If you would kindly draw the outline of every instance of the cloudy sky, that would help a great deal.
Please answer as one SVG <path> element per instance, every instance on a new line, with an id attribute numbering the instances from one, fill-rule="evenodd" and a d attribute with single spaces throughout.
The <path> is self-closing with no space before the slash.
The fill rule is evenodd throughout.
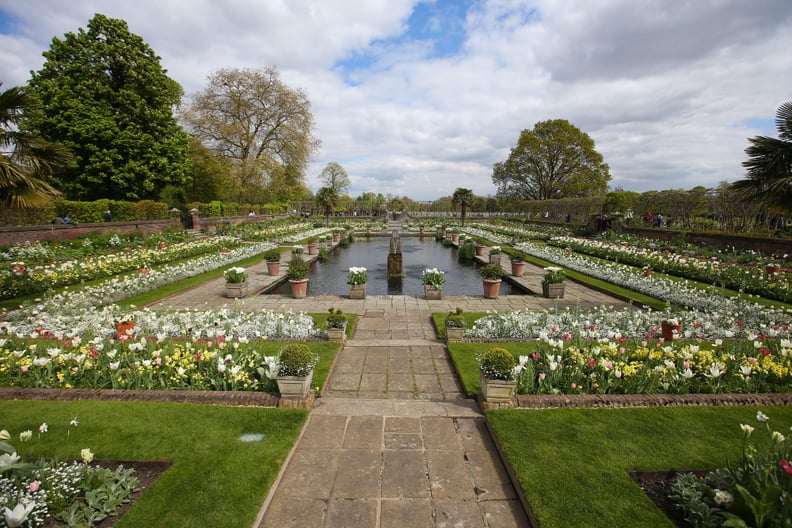
<path id="1" fill-rule="evenodd" d="M 779 105 L 792 99 L 792 6 L 789 0 L 289 0 L 0 0 L 0 79 L 6 88 L 27 83 L 30 71 L 39 69 L 52 39 L 85 27 L 95 12 L 122 19 L 162 57 L 162 65 L 189 95 L 205 88 L 207 76 L 221 68 L 277 67 L 288 86 L 305 90 L 311 102 L 321 147 L 308 169 L 307 182 L 315 191 L 320 185 L 317 175 L 329 161 L 339 162 L 350 174 L 352 197 L 368 191 L 427 200 L 449 195 L 458 187 L 470 188 L 478 195 L 495 195 L 491 165 L 507 158 L 521 131 L 547 119 L 566 119 L 591 136 L 611 169 L 611 186 L 636 191 L 709 187 L 741 178 L 748 136 L 776 135 L 773 118 Z"/>

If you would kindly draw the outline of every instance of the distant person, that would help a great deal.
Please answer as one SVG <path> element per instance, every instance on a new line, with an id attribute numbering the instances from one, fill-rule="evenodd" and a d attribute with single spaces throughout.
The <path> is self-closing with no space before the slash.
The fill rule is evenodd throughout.
<path id="1" fill-rule="evenodd" d="M 72 220 L 69 214 L 67 213 L 63 218 L 63 223 L 67 224 L 68 223 L 72 223 Z"/>
<path id="2" fill-rule="evenodd" d="M 110 210 L 108 209 L 104 214 L 104 221 L 107 222 L 112 222 L 112 215 Z"/>

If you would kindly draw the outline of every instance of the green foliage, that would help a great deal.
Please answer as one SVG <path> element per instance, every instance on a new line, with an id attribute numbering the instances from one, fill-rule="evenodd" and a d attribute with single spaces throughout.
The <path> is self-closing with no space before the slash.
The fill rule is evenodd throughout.
<path id="1" fill-rule="evenodd" d="M 463 309 L 461 307 L 457 307 L 455 311 L 449 312 L 445 320 L 445 327 L 466 328 L 466 321 Z"/>
<path id="2" fill-rule="evenodd" d="M 278 375 L 283 376 L 305 376 L 309 374 L 316 364 L 318 360 L 318 356 L 306 345 L 301 343 L 290 343 L 284 347 L 279 356 L 279 364 Z"/>
<path id="3" fill-rule="evenodd" d="M 294 255 L 288 263 L 287 276 L 289 280 L 302 280 L 307 277 L 309 270 L 309 264 L 298 255 Z"/>
<path id="4" fill-rule="evenodd" d="M 44 52 L 46 61 L 41 70 L 33 73 L 29 86 L 32 92 L 42 103 L 42 116 L 31 120 L 25 127 L 40 132 L 43 138 L 61 143 L 72 152 L 75 161 L 71 168 L 54 175 L 51 182 L 71 198 L 89 200 L 101 198 L 156 199 L 167 185 L 186 186 L 189 178 L 188 136 L 177 123 L 171 109 L 180 103 L 182 90 L 178 83 L 168 77 L 154 52 L 140 37 L 129 32 L 126 22 L 97 14 L 88 22 L 88 29 L 66 34 L 64 39 L 54 38 L 49 50 Z"/>
<path id="5" fill-rule="evenodd" d="M 0 156 L 0 204 L 13 208 L 28 208 L 41 205 L 58 196 L 59 192 L 47 183 L 46 179 L 54 175 L 71 161 L 71 155 L 64 149 L 39 137 L 37 133 L 29 133 L 19 129 L 29 119 L 36 117 L 37 113 L 33 100 L 28 91 L 15 87 L 0 93 L 0 145 L 2 149 Z"/>
<path id="6" fill-rule="evenodd" d="M 599 195 L 607 192 L 607 185 L 611 178 L 608 165 L 604 163 L 602 155 L 596 151 L 593 139 L 566 120 L 558 119 L 535 123 L 533 130 L 522 130 L 516 146 L 511 151 L 507 161 L 495 163 L 492 180 L 498 188 L 497 197 L 502 198 L 519 198 L 531 200 L 541 200 Z"/>
<path id="7" fill-rule="evenodd" d="M 514 377 L 513 370 L 516 365 L 515 359 L 509 351 L 500 347 L 493 347 L 488 350 L 480 357 L 479 362 L 481 370 L 485 378 L 511 381 Z"/>
<path id="8" fill-rule="evenodd" d="M 545 273 L 543 277 L 542 284 L 558 284 L 563 283 L 566 279 L 566 275 L 565 271 L 561 268 L 555 266 L 552 266 L 544 268 Z"/>
<path id="9" fill-rule="evenodd" d="M 274 248 L 264 253 L 264 259 L 268 262 L 279 262 L 281 257 L 281 252 L 279 248 Z"/>
<path id="10" fill-rule="evenodd" d="M 347 323 L 347 319 L 340 309 L 330 308 L 329 310 L 329 314 L 327 317 L 327 328 L 343 328 Z"/>
<path id="11" fill-rule="evenodd" d="M 464 228 L 467 209 L 471 206 L 475 198 L 472 190 L 464 188 L 457 188 L 452 195 L 452 205 L 460 207 L 461 213 L 461 220 L 462 226 Z"/>
<path id="12" fill-rule="evenodd" d="M 479 269 L 482 278 L 490 280 L 498 280 L 502 278 L 505 273 L 503 269 L 500 265 L 496 264 L 487 264 Z"/>
<path id="13" fill-rule="evenodd" d="M 459 260 L 463 261 L 467 261 L 475 259 L 475 245 L 472 239 L 466 239 L 460 246 L 458 250 L 457 256 Z"/>

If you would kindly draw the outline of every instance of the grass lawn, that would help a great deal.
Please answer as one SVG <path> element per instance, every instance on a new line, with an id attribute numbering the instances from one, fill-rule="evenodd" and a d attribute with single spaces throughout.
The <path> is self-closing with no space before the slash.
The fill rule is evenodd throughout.
<path id="1" fill-rule="evenodd" d="M 23 457 L 49 457 L 63 460 L 79 459 L 81 448 L 91 448 L 97 460 L 171 461 L 172 465 L 149 489 L 116 526 L 120 528 L 141 526 L 207 528 L 251 526 L 268 492 L 308 416 L 308 410 L 193 405 L 189 404 L 81 401 L 72 402 L 28 401 L 0 401 L 0 428 L 8 430 Z M 242 442 L 239 436 L 247 433 L 264 434 L 263 440 L 256 442 Z M 25 444 L 18 443 L 18 433 L 28 429 L 34 431 L 33 439 Z M 67 439 L 68 422 L 76 416 L 80 425 L 71 428 Z M 44 421 L 50 430 L 39 437 L 38 428 Z"/>
<path id="2" fill-rule="evenodd" d="M 579 526 L 609 528 L 614 527 L 653 528 L 673 525 L 629 477 L 627 470 L 655 471 L 677 469 L 708 469 L 726 466 L 726 456 L 731 460 L 739 460 L 742 438 L 740 423 L 752 424 L 761 433 L 756 417 L 757 409 L 770 416 L 769 426 L 786 434 L 792 422 L 792 407 L 778 407 L 668 407 L 662 408 L 508 410 L 487 411 L 487 417 L 527 499 L 543 528 Z"/>

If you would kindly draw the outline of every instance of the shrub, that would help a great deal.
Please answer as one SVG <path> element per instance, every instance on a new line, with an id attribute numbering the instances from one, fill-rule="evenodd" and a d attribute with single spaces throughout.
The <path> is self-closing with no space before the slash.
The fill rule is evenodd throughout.
<path id="1" fill-rule="evenodd" d="M 279 357 L 279 363 L 278 376 L 306 376 L 312 371 L 318 360 L 317 355 L 312 352 L 308 346 L 301 343 L 290 343 L 284 347 Z"/>
<path id="2" fill-rule="evenodd" d="M 309 264 L 298 255 L 294 255 L 288 264 L 287 274 L 288 280 L 303 280 L 307 277 L 309 270 Z"/>
<path id="3" fill-rule="evenodd" d="M 455 311 L 450 312 L 446 318 L 446 326 L 454 328 L 466 328 L 466 323 L 464 313 L 462 307 L 457 307 Z"/>
<path id="4" fill-rule="evenodd" d="M 280 260 L 281 253 L 278 248 L 274 248 L 265 252 L 264 257 L 267 262 L 279 262 Z"/>
<path id="5" fill-rule="evenodd" d="M 330 308 L 329 310 L 329 314 L 327 318 L 327 328 L 344 328 L 347 322 L 346 316 L 342 312 L 340 309 Z"/>
<path id="6" fill-rule="evenodd" d="M 475 245 L 472 240 L 468 239 L 461 245 L 458 251 L 458 260 L 473 260 L 475 256 Z"/>
<path id="7" fill-rule="evenodd" d="M 484 353 L 481 357 L 479 363 L 485 378 L 503 380 L 509 381 L 514 379 L 516 362 L 512 354 L 504 348 L 494 347 Z"/>
<path id="8" fill-rule="evenodd" d="M 504 270 L 502 269 L 500 265 L 494 264 L 488 264 L 481 267 L 479 271 L 484 279 L 493 280 L 498 280 L 502 278 L 504 274 Z"/>

